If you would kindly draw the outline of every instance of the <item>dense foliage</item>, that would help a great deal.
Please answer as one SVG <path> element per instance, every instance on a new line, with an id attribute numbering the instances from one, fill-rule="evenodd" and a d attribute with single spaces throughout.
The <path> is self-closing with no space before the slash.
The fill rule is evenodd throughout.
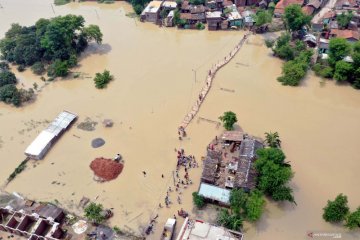
<path id="1" fill-rule="evenodd" d="M 143 11 L 145 7 L 151 0 L 128 0 L 132 6 L 134 10 L 134 12 L 139 15 L 140 15 L 142 11 Z"/>
<path id="2" fill-rule="evenodd" d="M 256 12 L 256 13 L 254 17 L 255 22 L 255 26 L 259 27 L 264 25 L 268 23 L 271 23 L 272 19 L 272 13 L 266 10 L 260 9 Z"/>
<path id="3" fill-rule="evenodd" d="M 346 29 L 348 26 L 350 22 L 353 17 L 353 15 L 351 11 L 350 11 L 347 13 L 342 12 L 339 16 L 338 14 L 336 18 L 338 24 L 341 29 Z"/>
<path id="4" fill-rule="evenodd" d="M 360 89 L 360 41 L 358 41 L 353 44 L 351 44 L 344 39 L 340 38 L 332 38 L 329 43 L 329 57 L 327 60 L 323 60 L 314 65 L 313 69 L 316 74 L 322 77 L 327 78 L 334 78 L 337 82 L 342 83 L 346 82 L 351 84 L 355 88 Z"/>
<path id="5" fill-rule="evenodd" d="M 26 90 L 24 89 L 17 89 L 16 86 L 17 81 L 16 77 L 14 73 L 10 72 L 8 64 L 4 62 L 0 62 L 0 101 L 2 101 L 8 104 L 12 104 L 15 106 L 19 106 L 24 102 L 31 101 L 34 97 L 34 93 L 33 89 Z"/>
<path id="6" fill-rule="evenodd" d="M 230 196 L 230 210 L 226 209 L 222 209 L 218 215 L 218 223 L 225 227 L 229 228 L 233 230 L 239 231 L 242 224 L 244 220 L 247 220 L 253 222 L 257 221 L 261 217 L 265 203 L 263 195 L 259 190 L 253 190 L 249 193 L 244 192 L 242 189 L 232 189 Z"/>
<path id="7" fill-rule="evenodd" d="M 99 224 L 105 220 L 105 217 L 100 213 L 103 211 L 103 207 L 101 204 L 97 204 L 92 202 L 84 209 L 85 215 L 86 218 L 92 222 L 96 224 Z"/>
<path id="8" fill-rule="evenodd" d="M 257 151 L 258 158 L 255 162 L 255 167 L 259 174 L 257 186 L 259 190 L 263 191 L 267 195 L 271 197 L 276 201 L 289 201 L 295 203 L 294 198 L 292 194 L 292 189 L 287 186 L 287 185 L 293 176 L 293 173 L 290 165 L 284 162 L 285 156 L 281 149 L 275 148 L 264 148 Z"/>
<path id="9" fill-rule="evenodd" d="M 356 211 L 351 213 L 346 217 L 346 221 L 345 226 L 350 229 L 360 228 L 360 207 L 358 207 Z"/>
<path id="10" fill-rule="evenodd" d="M 108 70 L 104 70 L 104 72 L 102 73 L 96 73 L 96 75 L 94 79 L 96 89 L 97 88 L 102 89 L 106 87 L 109 82 L 113 79 L 113 77 Z"/>
<path id="11" fill-rule="evenodd" d="M 229 131 L 233 129 L 233 125 L 237 122 L 237 119 L 236 114 L 230 111 L 226 112 L 224 112 L 223 116 L 220 116 L 219 118 L 223 123 L 224 128 Z"/>
<path id="12" fill-rule="evenodd" d="M 34 72 L 44 72 L 40 64 L 46 65 L 44 63 L 51 65 L 56 63 L 49 72 L 51 77 L 64 76 L 68 73 L 67 67 L 73 67 L 77 62 L 76 58 L 78 54 L 85 50 L 89 42 L 93 40 L 100 44 L 102 40 L 102 34 L 98 26 L 94 25 L 84 26 L 85 21 L 83 16 L 67 15 L 57 17 L 50 19 L 40 19 L 32 26 L 27 27 L 16 24 L 12 24 L 11 28 L 5 33 L 5 38 L 0 41 L 0 51 L 4 60 L 20 65 L 27 66 L 31 66 L 35 65 L 33 68 Z"/>
<path id="13" fill-rule="evenodd" d="M 296 31 L 301 30 L 305 25 L 309 25 L 311 18 L 312 17 L 305 14 L 303 12 L 300 5 L 292 4 L 291 4 L 285 8 L 284 19 L 286 25 L 289 30 L 293 32 Z"/>
<path id="14" fill-rule="evenodd" d="M 192 194 L 193 198 L 193 201 L 195 205 L 197 208 L 201 208 L 205 206 L 205 202 L 204 198 L 200 195 L 199 196 L 198 192 L 193 192 Z"/>
<path id="15" fill-rule="evenodd" d="M 281 146 L 281 142 L 278 132 L 273 132 L 275 133 L 270 132 L 266 132 L 265 135 L 265 141 L 268 146 L 272 148 L 279 148 Z"/>
<path id="16" fill-rule="evenodd" d="M 323 208 L 324 212 L 323 215 L 323 219 L 328 222 L 340 222 L 344 220 L 346 216 L 349 212 L 349 208 L 347 204 L 348 203 L 347 196 L 343 195 L 344 194 L 340 194 L 334 199 L 336 200 L 332 201 L 328 200 L 327 206 Z"/>

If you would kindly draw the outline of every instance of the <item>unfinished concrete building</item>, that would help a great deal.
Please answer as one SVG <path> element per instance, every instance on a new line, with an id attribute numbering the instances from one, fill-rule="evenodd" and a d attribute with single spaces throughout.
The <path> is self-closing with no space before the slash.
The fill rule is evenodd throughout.
<path id="1" fill-rule="evenodd" d="M 10 206 L 4 208 L 0 208 L 0 231 L 4 231 L 24 237 L 28 238 L 30 240 L 54 240 L 61 239 L 65 232 L 61 229 L 60 224 L 52 220 L 51 218 L 47 219 L 43 218 L 35 213 L 30 214 L 32 215 L 27 214 L 22 210 L 18 211 L 14 211 Z"/>

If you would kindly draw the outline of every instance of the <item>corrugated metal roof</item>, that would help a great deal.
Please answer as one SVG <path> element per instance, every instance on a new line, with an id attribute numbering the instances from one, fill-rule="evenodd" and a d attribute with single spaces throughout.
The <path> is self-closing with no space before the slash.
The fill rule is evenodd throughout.
<path id="1" fill-rule="evenodd" d="M 29 145 L 25 151 L 25 154 L 33 156 L 37 156 L 41 155 L 42 151 L 47 148 L 48 144 L 55 138 L 55 135 L 52 133 L 44 130 L 37 136 L 33 142 Z"/>
<path id="2" fill-rule="evenodd" d="M 198 194 L 206 198 L 214 200 L 221 202 L 225 204 L 229 204 L 230 192 L 230 190 L 221 188 L 216 186 L 210 185 L 205 183 L 201 183 L 200 186 L 200 188 Z"/>

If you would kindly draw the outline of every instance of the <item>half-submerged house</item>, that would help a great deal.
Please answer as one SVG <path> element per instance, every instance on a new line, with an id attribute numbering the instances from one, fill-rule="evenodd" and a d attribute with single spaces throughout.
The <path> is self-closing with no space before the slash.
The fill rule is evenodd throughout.
<path id="1" fill-rule="evenodd" d="M 160 13 L 160 9 L 162 5 L 163 2 L 161 1 L 151 1 L 145 8 L 141 14 L 140 19 L 142 21 L 157 23 L 159 19 Z"/>
<path id="2" fill-rule="evenodd" d="M 33 142 L 29 145 L 25 151 L 25 155 L 33 159 L 37 159 L 38 160 L 43 158 L 48 151 L 52 145 L 62 134 L 76 119 L 77 115 L 67 111 L 64 111 L 59 114 L 51 124 L 37 136 Z"/>
<path id="3" fill-rule="evenodd" d="M 220 11 L 215 11 L 213 12 L 206 12 L 206 19 L 208 26 L 208 30 L 218 30 L 222 21 L 222 17 L 221 16 L 222 12 Z"/>

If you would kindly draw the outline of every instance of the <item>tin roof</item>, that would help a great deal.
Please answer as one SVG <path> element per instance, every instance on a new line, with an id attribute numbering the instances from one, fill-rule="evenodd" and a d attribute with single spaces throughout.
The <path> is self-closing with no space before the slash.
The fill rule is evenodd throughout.
<path id="1" fill-rule="evenodd" d="M 222 140 L 227 141 L 234 141 L 239 142 L 243 140 L 244 136 L 243 132 L 241 131 L 225 131 L 221 137 Z"/>
<path id="2" fill-rule="evenodd" d="M 206 198 L 218 201 L 223 203 L 227 205 L 231 202 L 229 202 L 230 196 L 230 190 L 221 188 L 219 187 L 204 183 L 202 183 L 201 182 L 200 187 L 198 194 Z"/>

